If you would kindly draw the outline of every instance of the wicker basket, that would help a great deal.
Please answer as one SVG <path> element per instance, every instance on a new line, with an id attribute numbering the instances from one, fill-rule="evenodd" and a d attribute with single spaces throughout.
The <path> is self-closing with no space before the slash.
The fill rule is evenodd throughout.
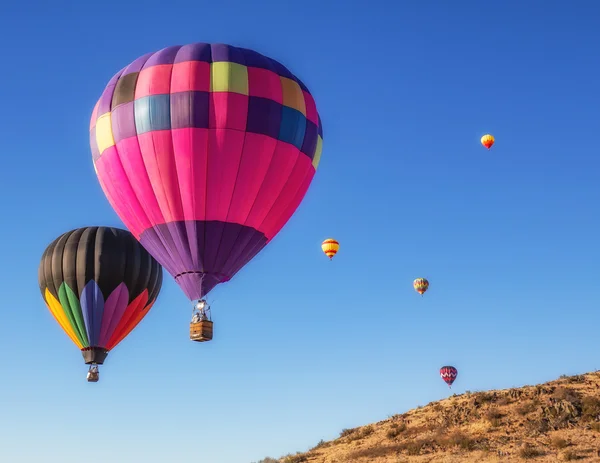
<path id="1" fill-rule="evenodd" d="M 190 340 L 198 342 L 203 342 L 212 340 L 213 334 L 213 322 L 208 320 L 204 320 L 194 323 L 190 323 Z"/>

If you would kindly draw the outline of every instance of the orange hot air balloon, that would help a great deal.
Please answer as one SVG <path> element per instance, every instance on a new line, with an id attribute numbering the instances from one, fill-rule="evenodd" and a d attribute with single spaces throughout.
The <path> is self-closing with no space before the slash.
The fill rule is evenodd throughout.
<path id="1" fill-rule="evenodd" d="M 323 251 L 330 259 L 330 261 L 333 257 L 338 251 L 340 246 L 338 241 L 330 238 L 323 241 L 321 247 Z"/>
<path id="2" fill-rule="evenodd" d="M 414 289 L 421 295 L 423 295 L 427 290 L 429 286 L 429 281 L 425 278 L 418 278 L 414 280 L 413 285 Z"/>
<path id="3" fill-rule="evenodd" d="M 489 150 L 493 145 L 495 141 L 495 139 L 491 134 L 487 134 L 481 137 L 481 144 Z"/>

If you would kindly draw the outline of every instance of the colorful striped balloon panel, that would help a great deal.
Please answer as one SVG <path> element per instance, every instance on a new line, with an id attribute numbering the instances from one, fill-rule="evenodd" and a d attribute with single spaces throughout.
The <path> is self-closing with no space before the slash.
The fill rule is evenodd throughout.
<path id="1" fill-rule="evenodd" d="M 128 228 L 151 254 L 171 273 L 190 299 L 200 299 L 217 284 L 230 279 L 275 236 L 288 221 L 305 196 L 320 161 L 323 138 L 322 126 L 314 99 L 304 84 L 281 64 L 254 51 L 227 45 L 198 43 L 171 47 L 140 57 L 115 75 L 110 81 L 93 110 L 90 129 L 90 140 L 95 168 L 101 185 L 110 203 Z"/>

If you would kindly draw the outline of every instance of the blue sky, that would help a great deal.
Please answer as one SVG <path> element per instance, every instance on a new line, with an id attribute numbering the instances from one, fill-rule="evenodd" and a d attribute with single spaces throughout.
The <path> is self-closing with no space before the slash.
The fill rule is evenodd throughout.
<path id="1" fill-rule="evenodd" d="M 166 1 L 43 2 L 39 0 L 3 5 L 0 20 L 3 65 L 0 79 L 2 165 L 0 169 L 2 322 L 0 326 L 0 461 L 81 462 L 149 463 L 168 462 L 244 463 L 309 448 L 321 439 L 333 439 L 342 428 L 366 424 L 449 395 L 437 371 L 442 364 L 454 364 L 459 370 L 455 392 L 525 385 L 600 368 L 598 356 L 600 227 L 597 136 L 599 127 L 598 1 L 464 2 L 303 1 Z M 157 304 L 135 331 L 109 355 L 98 384 L 87 384 L 81 355 L 46 310 L 37 286 L 37 267 L 43 250 L 55 237 L 72 228 L 91 225 L 123 226 L 103 195 L 93 170 L 88 136 L 89 114 L 108 80 L 116 71 L 146 52 L 197 41 L 220 42 L 252 48 L 284 63 L 305 82 L 315 97 L 324 127 L 324 151 L 317 175 L 301 207 L 276 239 L 232 280 L 211 293 L 217 338 L 211 343 L 198 344 L 188 341 L 189 304 L 168 274 Z M 341 241 L 341 251 L 330 263 L 320 251 L 320 241 L 331 236 Z M 422 299 L 412 290 L 412 279 L 427 276 L 432 286 Z M 496 136 L 496 144 L 489 153 L 478 142 L 487 131 Z"/>

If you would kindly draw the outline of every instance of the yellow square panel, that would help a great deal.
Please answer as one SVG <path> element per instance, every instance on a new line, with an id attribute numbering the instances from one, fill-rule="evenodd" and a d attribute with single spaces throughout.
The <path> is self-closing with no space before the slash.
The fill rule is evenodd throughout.
<path id="1" fill-rule="evenodd" d="M 108 148 L 115 145 L 112 129 L 111 122 L 111 112 L 102 115 L 97 119 L 96 126 L 96 139 L 98 147 L 99 153 L 101 154 Z"/>
<path id="2" fill-rule="evenodd" d="M 246 66 L 230 62 L 216 62 L 211 64 L 211 92 L 231 92 L 248 95 L 248 72 Z"/>
<path id="3" fill-rule="evenodd" d="M 313 159 L 312 164 L 315 169 L 316 170 L 320 162 L 322 152 L 322 148 L 323 140 L 319 135 L 317 139 L 317 144 L 315 152 Z"/>

